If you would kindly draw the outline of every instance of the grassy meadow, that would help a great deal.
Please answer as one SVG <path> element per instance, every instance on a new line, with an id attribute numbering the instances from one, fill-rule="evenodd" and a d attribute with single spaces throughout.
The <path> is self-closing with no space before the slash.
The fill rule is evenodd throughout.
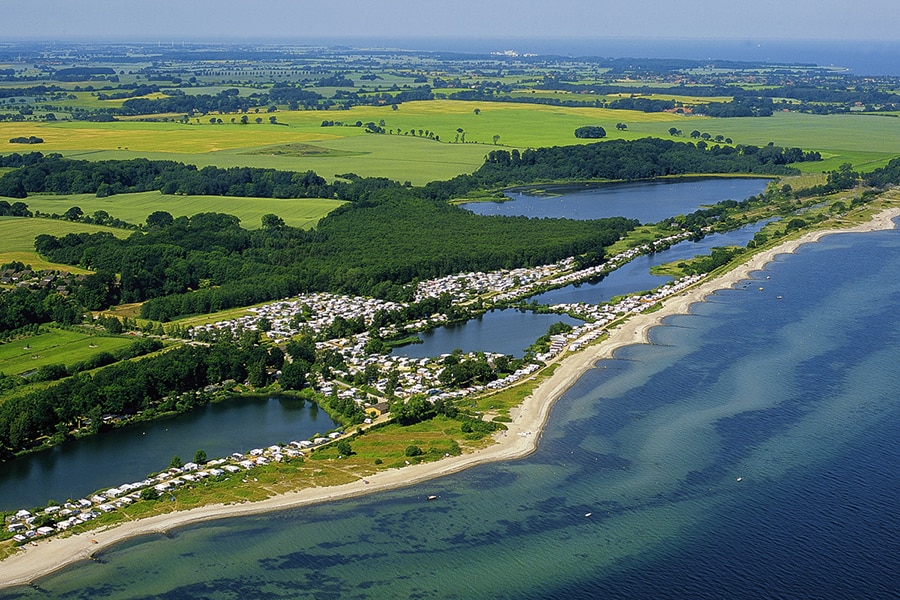
<path id="1" fill-rule="evenodd" d="M 129 346 L 134 340 L 123 337 L 92 336 L 82 332 L 56 329 L 50 329 L 48 332 L 2 344 L 0 344 L 0 370 L 7 375 L 17 375 L 31 371 L 50 364 L 63 364 L 67 366 L 102 352 L 113 352 Z"/>
<path id="2" fill-rule="evenodd" d="M 67 265 L 62 265 L 48 262 L 40 258 L 34 250 L 34 240 L 36 236 L 44 233 L 56 236 L 61 236 L 71 233 L 93 233 L 101 231 L 109 232 L 118 237 L 123 238 L 131 234 L 131 231 L 52 219 L 8 217 L 0 217 L 0 264 L 16 261 L 31 265 L 34 270 L 50 269 L 63 270 L 76 274 L 90 272 Z"/>
<path id="3" fill-rule="evenodd" d="M 266 214 L 275 214 L 283 218 L 288 225 L 303 228 L 311 228 L 324 216 L 344 202 L 336 200 L 320 199 L 287 199 L 208 196 L 186 196 L 164 195 L 157 191 L 115 195 L 101 199 L 91 194 L 69 195 L 54 195 L 42 194 L 29 196 L 26 201 L 30 209 L 50 214 L 62 214 L 72 206 L 78 206 L 88 216 L 99 210 L 103 210 L 116 218 L 135 224 L 142 224 L 153 211 L 165 210 L 176 217 L 193 215 L 205 212 L 220 212 L 234 215 L 241 219 L 242 227 L 253 229 L 261 227 L 261 217 Z"/>
<path id="4" fill-rule="evenodd" d="M 273 114 L 281 125 L 268 123 L 268 114 L 260 113 L 263 123 L 240 124 L 229 122 L 235 115 L 222 115 L 223 124 L 209 124 L 209 116 L 192 119 L 189 123 L 124 121 L 109 123 L 67 122 L 0 123 L 0 140 L 33 135 L 46 140 L 38 147 L 24 147 L 0 141 L 0 152 L 41 150 L 89 160 L 144 158 L 176 160 L 199 165 L 267 167 L 290 170 L 313 170 L 327 178 L 350 171 L 363 176 L 382 176 L 419 185 L 475 170 L 494 146 L 494 135 L 499 146 L 521 149 L 591 142 L 574 138 L 573 131 L 582 125 L 602 125 L 610 138 L 633 139 L 650 136 L 668 138 L 672 126 L 682 131 L 684 140 L 693 129 L 730 138 L 737 144 L 797 146 L 822 152 L 826 162 L 804 166 L 813 170 L 830 170 L 847 161 L 864 170 L 880 166 L 900 152 L 900 118 L 853 114 L 819 116 L 795 113 L 777 113 L 771 117 L 721 119 L 660 113 L 524 104 L 437 100 L 403 103 L 395 111 L 389 106 L 363 106 L 341 111 L 278 111 Z M 349 126 L 359 121 L 380 124 L 391 134 L 367 134 L 362 127 Z M 419 130 L 433 132 L 440 142 L 418 136 Z M 345 126 L 321 127 L 322 120 L 341 122 Z M 460 129 L 464 130 L 466 143 L 455 143 Z M 621 122 L 628 128 L 618 132 L 615 125 Z M 306 152 L 295 151 L 299 145 L 308 148 Z"/>

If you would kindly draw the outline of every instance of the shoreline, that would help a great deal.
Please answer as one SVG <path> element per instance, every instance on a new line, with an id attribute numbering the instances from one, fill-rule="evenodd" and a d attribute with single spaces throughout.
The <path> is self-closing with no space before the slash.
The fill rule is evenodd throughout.
<path id="1" fill-rule="evenodd" d="M 611 331 L 608 338 L 561 359 L 555 372 L 537 386 L 521 404 L 511 411 L 512 420 L 506 432 L 495 435 L 496 443 L 476 452 L 446 459 L 378 472 L 364 479 L 337 486 L 305 489 L 246 504 L 210 505 L 127 522 L 62 538 L 52 538 L 38 542 L 37 546 L 25 545 L 22 550 L 0 561 L 3 575 L 0 588 L 33 584 L 35 580 L 83 560 L 89 560 L 96 553 L 120 542 L 143 535 L 167 535 L 170 529 L 216 519 L 253 515 L 364 495 L 404 487 L 458 472 L 476 465 L 525 457 L 535 451 L 553 405 L 583 374 L 594 367 L 598 361 L 613 358 L 617 349 L 639 343 L 649 343 L 649 330 L 671 315 L 690 313 L 690 307 L 718 290 L 731 289 L 780 255 L 793 253 L 798 247 L 836 233 L 856 233 L 896 228 L 892 220 L 900 215 L 900 208 L 891 208 L 874 215 L 871 220 L 851 228 L 814 231 L 757 254 L 744 263 L 718 277 L 706 281 L 664 300 L 662 308 L 656 312 L 635 314 Z"/>

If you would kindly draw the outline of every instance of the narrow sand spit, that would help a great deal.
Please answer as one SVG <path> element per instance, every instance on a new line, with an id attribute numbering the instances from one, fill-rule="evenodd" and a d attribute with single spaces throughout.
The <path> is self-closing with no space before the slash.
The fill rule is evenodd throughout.
<path id="1" fill-rule="evenodd" d="M 649 341 L 648 332 L 666 317 L 677 314 L 688 314 L 691 304 L 702 301 L 717 290 L 730 288 L 749 277 L 751 272 L 760 270 L 778 254 L 792 253 L 803 244 L 818 241 L 822 236 L 834 233 L 862 232 L 895 228 L 892 220 L 900 215 L 900 209 L 889 209 L 875 216 L 872 220 L 851 229 L 826 230 L 813 232 L 756 255 L 743 265 L 715 279 L 704 282 L 664 301 L 662 309 L 652 313 L 635 315 L 613 330 L 605 341 L 564 357 L 551 377 L 542 382 L 512 413 L 513 420 L 505 433 L 496 435 L 496 444 L 477 452 L 433 462 L 379 472 L 362 480 L 338 486 L 308 489 L 276 496 L 263 501 L 245 504 L 211 505 L 119 524 L 110 528 L 40 541 L 36 546 L 26 545 L 22 551 L 0 562 L 0 587 L 30 584 L 38 578 L 91 556 L 98 551 L 135 536 L 166 533 L 176 527 L 219 518 L 244 516 L 351 497 L 406 486 L 460 471 L 477 464 L 521 458 L 534 451 L 553 404 L 584 372 L 594 367 L 597 361 L 613 357 L 614 352 L 621 347 Z"/>

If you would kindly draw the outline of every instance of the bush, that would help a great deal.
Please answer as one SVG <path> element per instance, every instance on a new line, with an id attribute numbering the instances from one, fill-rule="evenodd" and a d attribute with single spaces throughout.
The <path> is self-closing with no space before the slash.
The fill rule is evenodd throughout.
<path id="1" fill-rule="evenodd" d="M 584 126 L 576 129 L 574 133 L 576 138 L 589 139 L 598 139 L 606 136 L 606 132 L 604 128 L 599 126 Z"/>
<path id="2" fill-rule="evenodd" d="M 411 445 L 406 448 L 405 455 L 408 457 L 413 457 L 420 456 L 424 454 L 423 450 L 419 447 L 415 445 Z"/>

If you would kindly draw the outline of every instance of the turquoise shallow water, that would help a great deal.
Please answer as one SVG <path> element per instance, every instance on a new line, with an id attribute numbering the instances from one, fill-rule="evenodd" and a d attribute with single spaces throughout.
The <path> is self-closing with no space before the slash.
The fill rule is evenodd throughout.
<path id="1" fill-rule="evenodd" d="M 39 581 L 37 587 L 7 591 L 2 597 L 59 598 L 896 598 L 900 592 L 900 526 L 898 522 L 900 391 L 900 232 L 833 235 L 776 261 L 738 288 L 720 292 L 685 316 L 672 317 L 651 333 L 653 345 L 628 347 L 581 378 L 555 406 L 537 452 L 523 460 L 477 467 L 453 476 L 385 494 L 249 518 L 223 520 L 177 530 L 170 535 L 136 539 L 101 553 L 96 562 L 87 562 Z"/>

